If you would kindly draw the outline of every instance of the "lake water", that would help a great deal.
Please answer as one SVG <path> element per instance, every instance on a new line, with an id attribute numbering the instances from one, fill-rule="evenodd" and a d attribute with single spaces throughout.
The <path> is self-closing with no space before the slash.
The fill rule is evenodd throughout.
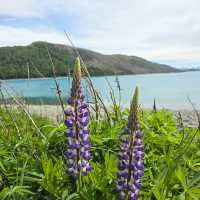
<path id="1" fill-rule="evenodd" d="M 129 75 L 117 76 L 120 84 L 122 97 L 122 103 L 124 106 L 128 106 L 133 93 L 134 88 L 138 86 L 140 90 L 140 97 L 141 103 L 143 107 L 152 108 L 154 99 L 156 98 L 157 106 L 161 108 L 182 109 L 191 109 L 191 106 L 187 98 L 188 97 L 190 98 L 198 109 L 200 109 L 200 72 L 186 72 L 182 73 L 159 74 L 137 75 Z M 48 99 L 55 99 L 56 95 L 54 79 L 49 78 L 44 80 L 40 79 L 29 79 L 31 80 L 22 79 L 8 80 L 2 81 L 3 88 L 7 88 L 8 93 L 14 95 L 22 96 L 35 99 L 35 98 Z M 106 103 L 110 103 L 109 90 L 108 82 L 109 82 L 118 98 L 118 91 L 116 81 L 116 76 L 105 76 L 103 77 L 92 77 L 92 80 L 96 89 L 100 92 L 105 102 Z M 59 78 L 58 81 L 64 97 L 68 96 L 70 87 L 70 81 L 66 78 Z M 7 93 L 4 91 L 5 95 Z"/>

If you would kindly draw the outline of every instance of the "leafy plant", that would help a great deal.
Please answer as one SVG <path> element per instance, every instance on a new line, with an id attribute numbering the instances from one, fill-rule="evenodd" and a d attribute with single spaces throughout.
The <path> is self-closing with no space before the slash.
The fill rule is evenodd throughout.
<path id="1" fill-rule="evenodd" d="M 119 149 L 119 133 L 126 124 L 128 116 L 128 110 L 119 110 L 121 117 L 115 117 L 117 113 L 110 110 L 111 124 L 103 117 L 98 120 L 92 119 L 90 123 L 91 135 L 91 149 L 93 170 L 88 177 L 84 177 L 82 185 L 78 187 L 70 177 L 66 174 L 66 162 L 64 158 L 65 141 L 64 136 L 65 127 L 64 124 L 57 125 L 47 119 L 36 116 L 32 116 L 35 123 L 42 134 L 39 134 L 38 131 L 24 112 L 11 109 L 12 119 L 7 111 L 1 107 L 0 112 L 1 119 L 0 138 L 0 199 L 11 200 L 52 200 L 56 199 L 65 200 L 115 200 L 116 196 L 114 191 L 115 187 L 117 167 L 117 157 Z M 177 128 L 175 121 L 171 113 L 157 110 L 157 112 L 147 111 L 141 112 L 140 117 L 141 128 L 144 133 L 145 153 L 145 174 L 142 180 L 141 196 L 140 200 L 195 200 L 200 199 L 200 132 L 194 128 L 185 128 L 184 133 Z"/>

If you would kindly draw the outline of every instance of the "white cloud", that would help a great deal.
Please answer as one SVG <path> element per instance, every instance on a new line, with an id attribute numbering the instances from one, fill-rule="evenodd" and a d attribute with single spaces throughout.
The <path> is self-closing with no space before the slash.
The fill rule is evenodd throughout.
<path id="1" fill-rule="evenodd" d="M 23 45 L 27 45 L 33 42 L 34 41 L 42 41 L 55 42 L 59 43 L 68 44 L 67 38 L 65 36 L 63 32 L 63 34 L 59 32 L 53 30 L 45 29 L 40 29 L 34 30 L 23 28 L 17 28 L 6 26 L 0 26 L 0 46 L 4 46 Z"/>
<path id="2" fill-rule="evenodd" d="M 23 17 L 26 16 L 37 17 L 41 17 L 44 13 L 44 8 L 38 0 L 0 0 L 0 15 L 13 16 L 19 16 Z"/>
<path id="3" fill-rule="evenodd" d="M 79 46 L 89 48 L 105 53 L 121 53 L 140 56 L 153 60 L 158 59 L 169 59 L 199 60 L 200 46 L 200 16 L 199 12 L 200 4 L 200 0 L 139 0 L 103 0 L 99 1 L 85 0 L 84 1 L 78 0 L 43 0 L 45 1 L 33 0 L 28 1 L 22 0 L 12 0 L 13 4 L 8 0 L 0 6 L 0 13 L 10 16 L 28 16 L 48 18 L 49 15 L 54 14 L 66 16 L 66 22 L 69 15 L 76 20 L 78 27 L 73 27 L 74 24 L 67 24 L 67 28 L 72 26 L 74 31 L 79 32 L 82 37 L 77 38 L 73 38 L 76 45 Z M 66 39 L 63 33 L 61 32 L 46 28 L 38 30 L 27 29 L 26 27 L 16 28 L 3 25 L 0 28 L 0 45 L 26 44 L 35 40 L 46 40 L 53 42 L 66 43 Z M 10 8 L 8 4 L 12 4 Z"/>

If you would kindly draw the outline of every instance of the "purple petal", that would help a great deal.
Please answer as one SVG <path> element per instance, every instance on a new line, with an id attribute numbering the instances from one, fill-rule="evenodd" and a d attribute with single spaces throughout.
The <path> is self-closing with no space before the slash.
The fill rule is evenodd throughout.
<path id="1" fill-rule="evenodd" d="M 71 119 L 67 119 L 66 118 L 65 123 L 67 127 L 72 127 L 73 125 L 73 121 Z"/>
<path id="2" fill-rule="evenodd" d="M 89 151 L 85 151 L 83 154 L 83 158 L 86 160 L 89 160 L 90 159 L 90 155 Z"/>

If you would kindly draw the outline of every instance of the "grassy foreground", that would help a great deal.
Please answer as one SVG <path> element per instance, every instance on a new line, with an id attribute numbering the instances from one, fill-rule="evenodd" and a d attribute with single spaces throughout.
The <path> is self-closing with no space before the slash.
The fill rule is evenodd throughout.
<path id="1" fill-rule="evenodd" d="M 82 185 L 78 184 L 68 177 L 66 173 L 66 162 L 63 155 L 65 150 L 65 139 L 64 132 L 66 128 L 64 124 L 56 125 L 48 119 L 42 118 L 35 115 L 30 118 L 21 111 L 1 109 L 0 110 L 0 182 L 0 199 L 19 200 L 52 200 L 56 199 L 65 200 L 71 200 L 75 199 L 84 200 L 112 200 L 116 199 L 114 190 L 115 186 L 119 136 L 122 129 L 127 121 L 128 110 L 109 113 L 111 120 L 111 128 L 107 119 L 104 117 L 98 121 L 92 120 L 90 124 L 91 132 L 91 139 L 92 165 L 94 169 L 88 177 L 84 177 Z M 145 175 L 143 179 L 140 199 L 145 200 L 196 200 L 200 199 L 200 133 L 197 129 L 185 128 L 181 130 L 178 129 L 171 113 L 164 111 L 155 112 L 145 111 L 141 113 L 140 120 L 144 134 L 145 148 Z"/>

